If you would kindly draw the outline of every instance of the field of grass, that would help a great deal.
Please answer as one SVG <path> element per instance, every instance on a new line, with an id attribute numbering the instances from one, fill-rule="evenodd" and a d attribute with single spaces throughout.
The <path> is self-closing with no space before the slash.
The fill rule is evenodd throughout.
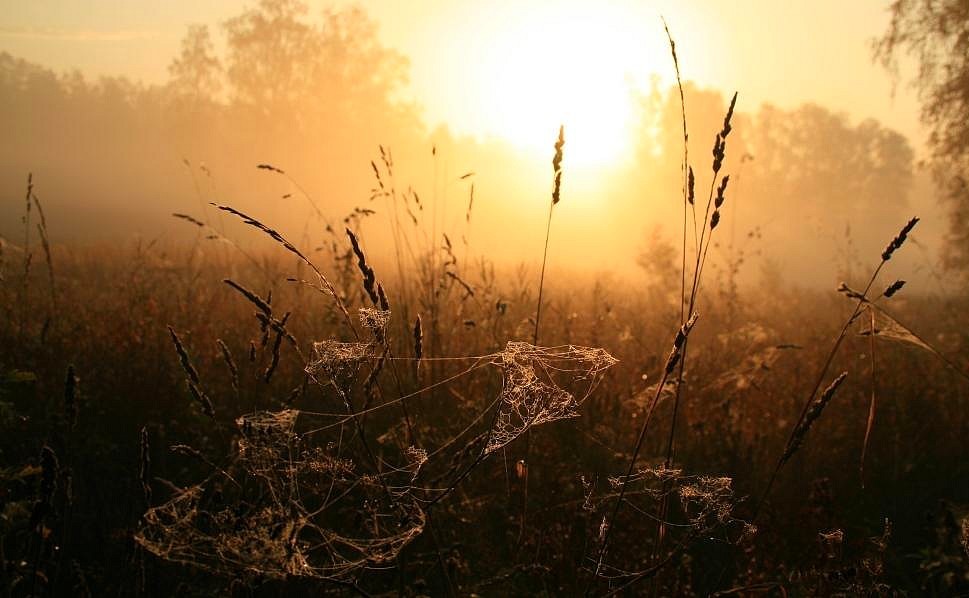
<path id="1" fill-rule="evenodd" d="M 393 189 L 389 154 L 375 167 L 377 197 L 391 207 L 394 256 L 383 261 L 367 257 L 366 212 L 348 215 L 345 234 L 319 214 L 299 242 L 228 206 L 218 208 L 264 246 L 230 238 L 190 216 L 174 215 L 199 231 L 196 243 L 79 248 L 49 244 L 40 203 L 27 189 L 24 243 L 3 246 L 0 334 L 0 579 L 5 595 L 496 595 L 953 595 L 969 593 L 969 426 L 965 297 L 940 297 L 892 282 L 907 276 L 892 269 L 918 220 L 884 231 L 886 252 L 870 257 L 870 275 L 839 290 L 809 290 L 769 281 L 744 289 L 706 262 L 730 187 L 720 168 L 730 128 L 728 115 L 714 145 L 712 175 L 684 170 L 683 244 L 671 276 L 647 286 L 616 275 L 571 275 L 545 267 L 560 240 L 547 237 L 545 262 L 515 268 L 481 258 L 422 219 L 419 200 Z M 555 143 L 548 229 L 553 230 L 561 176 L 562 137 Z"/>

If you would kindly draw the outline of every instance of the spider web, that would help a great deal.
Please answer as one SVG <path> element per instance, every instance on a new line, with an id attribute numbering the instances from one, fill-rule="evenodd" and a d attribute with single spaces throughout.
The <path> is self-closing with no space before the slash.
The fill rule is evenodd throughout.
<path id="1" fill-rule="evenodd" d="M 226 575 L 236 575 L 242 572 L 273 578 L 290 576 L 343 579 L 364 568 L 379 566 L 395 559 L 400 550 L 424 531 L 425 515 L 409 486 L 426 459 L 426 452 L 411 447 L 403 452 L 404 465 L 379 475 L 360 474 L 352 460 L 340 458 L 325 446 L 309 446 L 295 430 L 298 410 L 249 414 L 236 420 L 240 435 L 233 471 L 185 489 L 163 504 L 148 510 L 134 539 L 149 552 L 167 560 L 188 564 Z"/>
<path id="2" fill-rule="evenodd" d="M 578 417 L 578 407 L 591 393 L 601 380 L 604 370 L 618 362 L 603 349 L 569 345 L 547 348 L 510 340 L 503 351 L 497 354 L 492 363 L 503 370 L 499 411 L 484 453 L 489 454 L 503 447 L 517 438 L 530 427 L 568 418 Z M 580 386 L 583 381 L 586 387 L 582 395 L 577 397 L 557 384 L 556 379 L 565 378 L 571 386 Z"/>
<path id="3" fill-rule="evenodd" d="M 304 369 L 319 382 L 332 382 L 339 385 L 356 375 L 362 365 L 376 355 L 375 347 L 372 343 L 352 342 L 344 342 L 332 340 L 326 340 L 313 343 L 313 359 Z"/>
<path id="4" fill-rule="evenodd" d="M 322 387 L 334 386 L 348 413 L 317 413 L 290 409 L 247 414 L 236 419 L 237 436 L 229 462 L 223 469 L 200 457 L 214 472 L 201 482 L 176 491 L 169 500 L 148 510 L 134 539 L 147 551 L 165 560 L 188 564 L 230 577 L 245 574 L 274 578 L 293 576 L 346 581 L 366 569 L 387 567 L 402 550 L 422 533 L 427 518 L 422 506 L 429 501 L 424 488 L 417 487 L 417 478 L 425 464 L 464 433 L 460 433 L 430 455 L 425 448 L 397 445 L 395 464 L 388 463 L 386 452 L 378 459 L 367 444 L 359 417 L 417 396 L 434 387 L 452 382 L 482 366 L 494 366 L 502 372 L 502 386 L 492 427 L 475 438 L 487 438 L 482 457 L 502 448 L 533 426 L 578 416 L 578 409 L 617 360 L 602 349 L 576 346 L 540 347 L 522 342 L 508 342 L 503 351 L 484 356 L 435 358 L 442 360 L 470 360 L 474 365 L 456 375 L 363 411 L 354 411 L 351 398 L 363 365 L 386 357 L 390 312 L 366 307 L 359 311 L 361 324 L 373 334 L 370 342 L 319 341 L 313 344 L 313 356 L 304 371 Z M 364 452 L 355 457 L 347 456 L 343 426 L 352 421 Z M 337 423 L 300 430 L 303 417 L 330 417 Z M 459 455 L 468 449 L 456 448 Z"/>

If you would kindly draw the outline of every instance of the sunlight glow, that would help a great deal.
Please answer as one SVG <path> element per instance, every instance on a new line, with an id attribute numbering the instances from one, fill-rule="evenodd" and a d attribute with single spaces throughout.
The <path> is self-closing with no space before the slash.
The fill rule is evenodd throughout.
<path id="1" fill-rule="evenodd" d="M 492 132 L 523 148 L 549 153 L 560 123 L 565 125 L 567 142 L 565 164 L 578 168 L 598 168 L 624 160 L 630 153 L 634 114 L 633 80 L 647 76 L 642 67 L 650 65 L 656 56 L 646 57 L 646 47 L 638 39 L 636 25 L 620 13 L 587 6 L 544 5 L 527 13 L 513 23 L 496 24 L 491 47 L 480 68 L 480 92 L 483 98 L 485 124 Z"/>

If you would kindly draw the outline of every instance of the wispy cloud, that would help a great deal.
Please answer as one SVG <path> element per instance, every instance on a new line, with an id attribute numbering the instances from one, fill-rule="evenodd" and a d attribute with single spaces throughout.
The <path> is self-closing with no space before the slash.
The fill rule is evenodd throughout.
<path id="1" fill-rule="evenodd" d="M 158 32 L 146 30 L 125 30 L 103 31 L 83 29 L 64 29 L 44 27 L 10 27 L 0 26 L 0 38 L 10 38 L 40 40 L 72 41 L 81 42 L 115 42 L 150 39 L 159 36 Z"/>

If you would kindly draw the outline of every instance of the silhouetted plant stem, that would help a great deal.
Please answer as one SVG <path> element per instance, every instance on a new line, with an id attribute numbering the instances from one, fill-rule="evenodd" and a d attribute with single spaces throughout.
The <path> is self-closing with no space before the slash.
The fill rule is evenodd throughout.
<path id="1" fill-rule="evenodd" d="M 752 520 L 755 520 L 768 497 L 779 472 L 787 461 L 788 452 L 812 404 L 814 398 L 822 384 L 842 342 L 847 336 L 848 330 L 860 314 L 863 307 L 868 301 L 867 296 L 882 269 L 891 258 L 894 252 L 901 247 L 908 235 L 920 219 L 912 218 L 888 245 L 882 253 L 880 262 L 870 277 L 863 291 L 857 295 L 857 302 L 852 313 L 845 322 L 825 360 L 812 388 L 790 433 L 785 448 L 785 452 L 778 461 L 772 472 L 764 491 L 754 509 Z"/>
<path id="2" fill-rule="evenodd" d="M 690 333 L 698 318 L 695 312 L 685 324 L 678 330 L 673 342 L 673 347 L 667 359 L 663 372 L 652 399 L 648 407 L 636 442 L 630 458 L 625 477 L 621 480 L 620 491 L 610 517 L 606 521 L 606 526 L 602 541 L 596 561 L 596 566 L 594 575 L 584 595 L 588 596 L 595 581 L 599 574 L 608 546 L 609 539 L 625 497 L 627 482 L 633 472 L 654 412 L 662 392 L 669 378 L 682 356 L 682 350 Z"/>
<path id="3" fill-rule="evenodd" d="M 550 234 L 550 229 L 554 207 L 560 200 L 561 176 L 562 176 L 561 163 L 563 155 L 564 139 L 564 126 L 560 126 L 558 137 L 555 146 L 555 153 L 552 160 L 553 168 L 553 186 L 552 197 L 549 207 L 543 255 L 535 320 L 535 324 L 532 344 L 537 346 L 539 337 L 541 312 L 542 308 L 544 282 Z M 526 522 L 528 494 L 530 443 L 530 429 L 525 431 L 524 470 L 522 510 L 518 543 L 522 541 Z"/>

